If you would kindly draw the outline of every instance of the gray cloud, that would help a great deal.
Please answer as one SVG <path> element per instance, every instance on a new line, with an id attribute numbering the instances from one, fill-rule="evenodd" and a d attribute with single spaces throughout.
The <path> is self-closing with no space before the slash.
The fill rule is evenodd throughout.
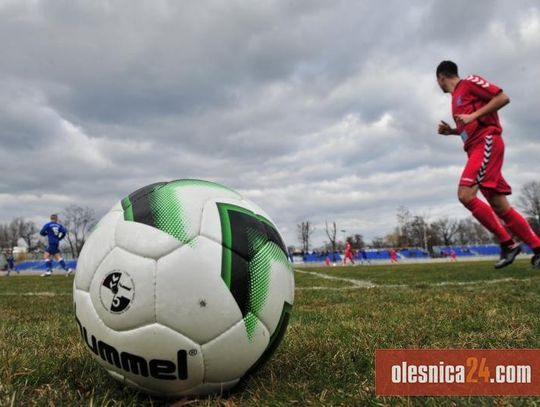
<path id="1" fill-rule="evenodd" d="M 117 1 L 113 2 L 0 0 L 0 206 L 0 222 L 22 215 L 40 222 L 50 213 L 73 203 L 91 206 L 101 215 L 117 200 L 146 183 L 185 177 L 200 177 L 230 185 L 261 205 L 276 221 L 290 243 L 296 243 L 295 224 L 307 218 L 318 225 L 317 242 L 324 240 L 324 220 L 335 220 L 350 233 L 362 233 L 368 238 L 388 234 L 395 223 L 395 210 L 400 204 L 433 218 L 447 214 L 461 218 L 468 215 L 455 198 L 456 184 L 465 158 L 459 138 L 437 136 L 435 129 L 439 119 L 450 120 L 450 100 L 436 86 L 434 69 L 441 59 L 455 59 L 463 74 L 478 73 L 501 85 L 513 101 L 502 113 L 507 149 L 505 174 L 517 192 L 523 183 L 538 178 L 538 97 L 540 85 L 536 75 L 540 52 L 540 9 L 534 0 L 520 2 L 519 7 L 504 1 L 409 2 L 406 8 L 401 2 L 307 1 L 250 4 L 238 1 L 172 2 Z"/>

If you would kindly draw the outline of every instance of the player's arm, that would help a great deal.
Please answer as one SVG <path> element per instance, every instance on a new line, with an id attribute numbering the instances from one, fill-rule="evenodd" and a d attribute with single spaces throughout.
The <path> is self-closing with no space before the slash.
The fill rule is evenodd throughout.
<path id="1" fill-rule="evenodd" d="M 438 133 L 442 135 L 459 135 L 457 128 L 453 128 L 446 122 L 442 120 L 441 121 L 438 127 Z"/>
<path id="2" fill-rule="evenodd" d="M 471 114 L 464 114 L 456 115 L 456 121 L 461 123 L 464 125 L 470 123 L 475 120 L 483 116 L 497 111 L 509 103 L 510 101 L 509 97 L 502 91 L 495 96 L 485 105 Z"/>
<path id="3" fill-rule="evenodd" d="M 59 234 L 58 239 L 61 240 L 67 235 L 67 229 L 62 225 L 60 225 Z"/>
<path id="4" fill-rule="evenodd" d="M 48 233 L 48 224 L 45 224 L 42 228 L 40 232 L 41 237 L 42 236 L 46 236 Z"/>

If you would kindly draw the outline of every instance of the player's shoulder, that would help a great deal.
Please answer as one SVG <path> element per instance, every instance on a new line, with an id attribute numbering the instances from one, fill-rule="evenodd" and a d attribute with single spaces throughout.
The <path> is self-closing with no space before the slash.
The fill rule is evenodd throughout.
<path id="1" fill-rule="evenodd" d="M 483 88 L 487 88 L 491 85 L 489 81 L 479 75 L 475 74 L 473 74 L 464 78 L 465 82 L 467 84 L 479 86 Z"/>

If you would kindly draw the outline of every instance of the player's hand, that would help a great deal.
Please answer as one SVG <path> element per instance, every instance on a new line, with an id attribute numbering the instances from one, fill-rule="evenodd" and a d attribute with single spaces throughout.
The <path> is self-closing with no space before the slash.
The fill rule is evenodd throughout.
<path id="1" fill-rule="evenodd" d="M 459 114 L 461 115 L 456 115 L 455 118 L 457 123 L 464 125 L 468 124 L 475 120 L 475 118 L 473 114 Z"/>
<path id="2" fill-rule="evenodd" d="M 438 127 L 438 133 L 442 135 L 449 135 L 454 134 L 453 131 L 453 130 L 449 124 L 444 121 L 441 120 L 441 122 Z"/>

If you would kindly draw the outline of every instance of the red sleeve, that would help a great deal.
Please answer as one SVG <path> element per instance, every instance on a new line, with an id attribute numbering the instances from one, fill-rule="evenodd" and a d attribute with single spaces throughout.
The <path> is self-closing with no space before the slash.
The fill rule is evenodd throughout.
<path id="1" fill-rule="evenodd" d="M 477 75 L 471 75 L 465 78 L 469 86 L 468 87 L 470 93 L 479 99 L 484 101 L 489 102 L 493 97 L 502 92 L 501 88 L 494 84 L 489 82 L 481 77 Z"/>

